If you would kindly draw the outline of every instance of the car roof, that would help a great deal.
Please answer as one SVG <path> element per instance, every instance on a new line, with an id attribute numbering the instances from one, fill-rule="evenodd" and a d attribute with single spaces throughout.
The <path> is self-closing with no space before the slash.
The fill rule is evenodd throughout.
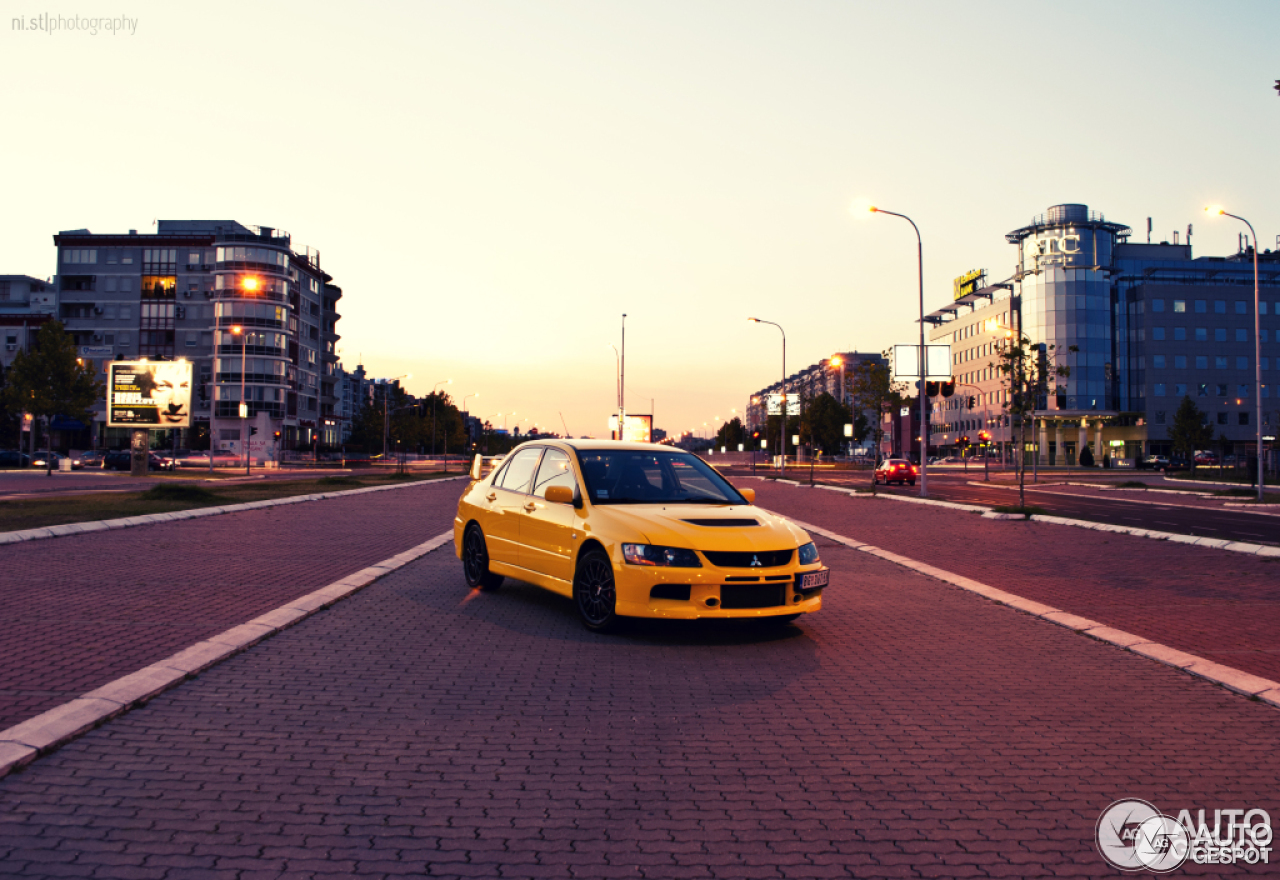
<path id="1" fill-rule="evenodd" d="M 691 454 L 679 448 L 663 444 L 639 443 L 608 440 L 561 438 L 547 438 L 528 441 L 515 449 L 528 445 L 549 445 L 565 447 L 578 451 L 588 451 L 605 450 L 655 452 L 659 451 L 683 454 Z"/>

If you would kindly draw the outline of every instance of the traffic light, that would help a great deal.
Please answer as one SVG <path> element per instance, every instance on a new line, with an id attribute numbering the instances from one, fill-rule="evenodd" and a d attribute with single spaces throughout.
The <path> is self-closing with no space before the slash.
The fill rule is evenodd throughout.
<path id="1" fill-rule="evenodd" d="M 945 398 L 949 398 L 953 396 L 955 391 L 955 384 L 954 379 L 950 381 L 941 383 L 940 391 L 942 396 Z"/>
<path id="2" fill-rule="evenodd" d="M 991 437 L 990 433 L 985 430 L 980 432 L 979 437 L 980 442 L 985 445 L 990 442 Z"/>
<path id="3" fill-rule="evenodd" d="M 940 383 L 936 381 L 926 381 L 926 396 L 930 397 L 934 397 L 938 395 L 940 390 Z"/>
<path id="4" fill-rule="evenodd" d="M 1280 80 L 1276 80 L 1274 88 L 1275 88 L 1278 93 L 1280 93 Z"/>
<path id="5" fill-rule="evenodd" d="M 281 431 L 277 430 L 273 432 L 273 435 L 275 440 L 279 440 L 281 436 Z"/>
<path id="6" fill-rule="evenodd" d="M 965 447 L 968 447 L 970 443 L 968 436 L 961 436 L 959 439 L 960 444 Z"/>
<path id="7" fill-rule="evenodd" d="M 976 397 L 971 395 L 967 399 L 967 407 L 971 410 L 975 408 L 976 401 Z"/>
<path id="8" fill-rule="evenodd" d="M 258 428 L 255 426 L 250 426 L 250 436 L 255 436 L 258 432 Z"/>

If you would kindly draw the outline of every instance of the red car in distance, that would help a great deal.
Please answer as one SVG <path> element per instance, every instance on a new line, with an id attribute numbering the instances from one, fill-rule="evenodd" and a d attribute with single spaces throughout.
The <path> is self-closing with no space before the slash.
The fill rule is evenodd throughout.
<path id="1" fill-rule="evenodd" d="M 877 467 L 874 476 L 874 483 L 884 482 L 885 486 L 893 482 L 904 484 L 915 485 L 916 479 L 919 472 L 918 467 L 903 459 L 887 459 Z"/>

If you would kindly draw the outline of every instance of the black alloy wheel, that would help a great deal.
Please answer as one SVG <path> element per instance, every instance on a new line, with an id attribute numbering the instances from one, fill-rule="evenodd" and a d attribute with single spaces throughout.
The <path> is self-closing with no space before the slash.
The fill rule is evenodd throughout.
<path id="1" fill-rule="evenodd" d="M 593 549 L 584 554 L 578 565 L 574 583 L 574 598 L 582 622 L 586 628 L 594 632 L 605 632 L 615 629 L 621 620 L 616 613 L 616 592 L 613 568 L 609 557 L 601 551 Z"/>
<path id="2" fill-rule="evenodd" d="M 470 588 L 489 591 L 498 589 L 503 582 L 504 578 L 489 571 L 489 558 L 484 536 L 479 526 L 472 522 L 464 532 L 462 558 L 466 583 Z"/>

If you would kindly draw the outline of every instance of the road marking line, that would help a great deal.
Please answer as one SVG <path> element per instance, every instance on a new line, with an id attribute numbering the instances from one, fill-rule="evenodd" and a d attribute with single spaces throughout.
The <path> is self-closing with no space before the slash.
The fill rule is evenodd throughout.
<path id="1" fill-rule="evenodd" d="M 1070 613 L 1021 597 L 911 558 L 905 557 L 789 517 L 784 517 L 800 527 L 834 542 L 875 556 L 1050 622 L 1182 670 L 1249 697 L 1254 697 L 1280 708 L 1280 683 L 1210 661 Z M 765 510 L 777 516 L 784 515 Z"/>
<path id="2" fill-rule="evenodd" d="M 374 564 L 235 627 L 190 646 L 169 657 L 113 681 L 79 697 L 0 732 L 0 778 L 173 687 L 192 676 L 250 648 L 257 643 L 309 617 L 317 611 L 354 594 L 375 581 L 452 541 L 452 529 L 389 559 Z"/>

